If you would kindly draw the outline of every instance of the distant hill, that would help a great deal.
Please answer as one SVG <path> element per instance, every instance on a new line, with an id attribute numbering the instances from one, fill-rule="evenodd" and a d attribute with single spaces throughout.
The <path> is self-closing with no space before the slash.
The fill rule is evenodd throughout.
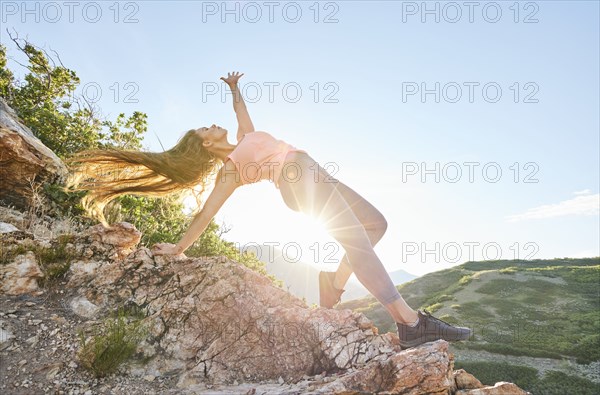
<path id="1" fill-rule="evenodd" d="M 259 247 L 258 258 L 265 263 L 268 272 L 284 282 L 285 284 L 284 288 L 294 295 L 301 298 L 304 297 L 309 305 L 313 303 L 319 305 L 319 298 L 318 277 L 319 269 L 310 264 L 301 261 L 295 262 L 291 259 L 284 257 L 281 250 L 273 248 L 273 256 L 270 256 L 268 246 L 254 246 L 243 249 L 256 252 Z M 344 302 L 370 295 L 368 290 L 352 275 L 344 288 L 345 290 L 340 301 Z M 397 270 L 389 273 L 395 285 L 400 285 L 417 277 L 403 270 Z"/>
<path id="2" fill-rule="evenodd" d="M 456 356 L 457 365 L 467 367 L 478 377 L 488 377 L 492 380 L 504 375 L 502 379 L 514 382 L 526 390 L 527 382 L 545 371 L 550 380 L 581 380 L 579 387 L 590 389 L 572 393 L 600 393 L 600 257 L 571 259 L 471 261 L 452 268 L 424 275 L 397 288 L 412 308 L 426 308 L 440 319 L 474 329 L 474 341 L 454 343 L 452 348 Z M 374 322 L 381 332 L 396 331 L 395 324 L 385 309 L 371 296 L 342 303 L 339 307 L 362 312 Z M 549 389 L 543 393 L 558 393 Z"/>

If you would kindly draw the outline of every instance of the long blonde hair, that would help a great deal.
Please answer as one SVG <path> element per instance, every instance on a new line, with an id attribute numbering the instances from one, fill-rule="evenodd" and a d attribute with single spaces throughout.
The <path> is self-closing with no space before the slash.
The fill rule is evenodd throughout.
<path id="1" fill-rule="evenodd" d="M 153 197 L 161 197 L 180 192 L 193 192 L 199 208 L 201 204 L 199 197 L 207 188 L 213 174 L 222 161 L 202 145 L 203 140 L 194 129 L 187 131 L 172 149 L 159 153 L 113 149 L 96 149 L 82 151 L 65 160 L 70 170 L 65 189 L 67 191 L 90 191 L 82 198 L 81 203 L 89 217 L 96 219 L 108 227 L 104 214 L 104 206 L 118 196 L 129 194 Z M 198 186 L 199 190 L 194 191 Z"/>

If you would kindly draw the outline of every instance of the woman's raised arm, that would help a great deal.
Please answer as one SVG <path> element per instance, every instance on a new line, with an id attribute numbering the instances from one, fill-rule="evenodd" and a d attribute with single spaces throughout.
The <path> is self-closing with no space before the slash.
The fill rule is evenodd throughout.
<path id="1" fill-rule="evenodd" d="M 227 78 L 221 77 L 222 80 L 226 82 L 232 91 L 233 99 L 233 106 L 238 122 L 237 140 L 240 141 L 242 137 L 245 133 L 254 132 L 255 130 L 242 96 L 239 90 L 238 83 L 239 78 L 245 74 L 236 72 L 228 73 Z"/>

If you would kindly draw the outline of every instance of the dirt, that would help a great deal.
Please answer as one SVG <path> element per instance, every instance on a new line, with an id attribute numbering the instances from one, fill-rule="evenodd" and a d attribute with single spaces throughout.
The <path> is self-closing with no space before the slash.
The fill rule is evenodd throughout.
<path id="1" fill-rule="evenodd" d="M 0 295 L 0 394 L 86 394 L 157 394 L 180 393 L 176 388 L 174 378 L 156 377 L 130 377 L 125 370 L 103 378 L 97 378 L 77 363 L 76 355 L 79 344 L 78 330 L 82 329 L 88 333 L 95 321 L 82 319 L 61 305 L 61 293 L 60 284 L 55 290 L 48 290 L 41 296 L 23 296 L 15 297 Z"/>

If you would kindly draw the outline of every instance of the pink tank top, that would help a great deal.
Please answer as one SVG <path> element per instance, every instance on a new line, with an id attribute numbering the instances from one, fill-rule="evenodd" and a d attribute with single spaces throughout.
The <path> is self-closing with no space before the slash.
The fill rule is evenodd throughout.
<path id="1" fill-rule="evenodd" d="M 255 131 L 244 134 L 233 151 L 226 157 L 233 161 L 238 171 L 243 185 L 257 182 L 266 179 L 271 180 L 275 185 L 279 190 L 279 177 L 283 169 L 284 160 L 289 152 L 293 151 L 306 153 L 306 151 L 297 148 L 281 140 L 276 139 L 267 132 L 259 131 Z"/>

